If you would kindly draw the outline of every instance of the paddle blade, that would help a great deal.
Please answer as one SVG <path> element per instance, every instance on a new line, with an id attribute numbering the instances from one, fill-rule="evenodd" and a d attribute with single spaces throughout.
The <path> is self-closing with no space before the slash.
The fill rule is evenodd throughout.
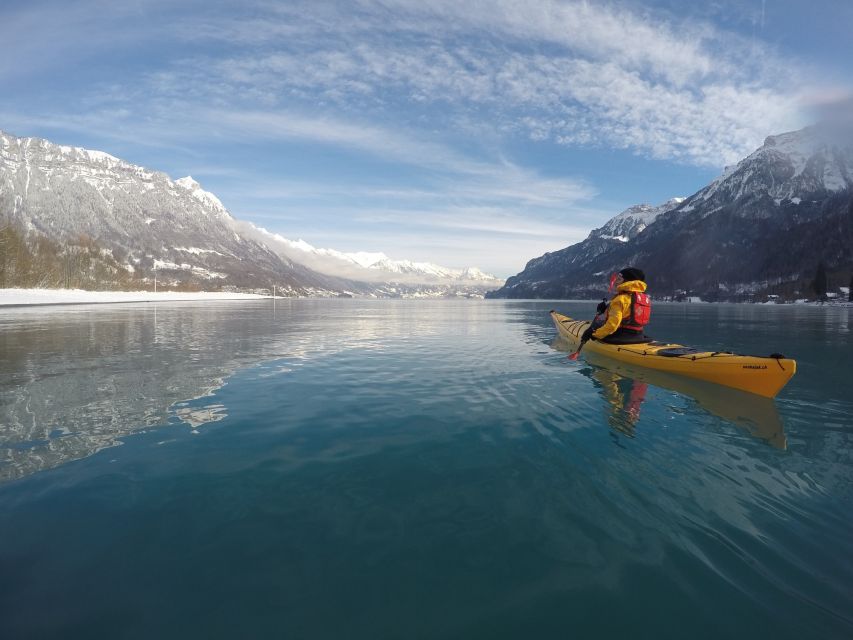
<path id="1" fill-rule="evenodd" d="M 568 359 L 574 361 L 578 359 L 579 354 L 579 350 L 567 355 Z"/>

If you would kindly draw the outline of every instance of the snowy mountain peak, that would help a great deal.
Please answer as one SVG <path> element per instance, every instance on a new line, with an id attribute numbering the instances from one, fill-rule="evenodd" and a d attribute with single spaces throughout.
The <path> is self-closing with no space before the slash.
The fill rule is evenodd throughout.
<path id="1" fill-rule="evenodd" d="M 190 176 L 186 176 L 175 181 L 175 184 L 189 191 L 192 196 L 204 204 L 216 210 L 221 214 L 229 215 L 220 200 L 213 194 L 201 188 L 201 185 Z"/>
<path id="2" fill-rule="evenodd" d="M 63 155 L 76 159 L 83 159 L 90 162 L 94 162 L 104 164 L 110 166 L 115 166 L 123 163 L 121 160 L 107 153 L 100 151 L 87 149 L 80 147 L 74 147 L 62 145 L 57 146 Z"/>
<path id="3" fill-rule="evenodd" d="M 84 235 L 97 239 L 105 245 L 118 247 L 140 261 L 151 261 L 186 246 L 236 255 L 245 248 L 232 243 L 231 219 L 221 202 L 189 176 L 173 183 L 166 174 L 128 163 L 104 152 L 57 144 L 38 138 L 19 138 L 0 131 L 0 211 L 8 209 L 10 216 L 23 227 L 61 241 Z"/>
<path id="4" fill-rule="evenodd" d="M 730 201 L 746 196 L 768 195 L 778 205 L 785 201 L 797 202 L 827 193 L 840 191 L 853 186 L 853 136 L 842 134 L 833 127 L 816 125 L 796 131 L 768 136 L 761 147 L 735 165 L 727 167 L 720 176 L 703 190 L 696 194 L 682 210 L 689 211 L 699 206 L 703 202 L 719 198 Z"/>
<path id="5" fill-rule="evenodd" d="M 639 234 L 662 214 L 673 209 L 684 201 L 684 197 L 674 197 L 659 205 L 655 206 L 648 204 L 640 204 L 632 206 L 613 217 L 602 227 L 594 230 L 590 233 L 590 237 L 627 242 Z"/>
<path id="6" fill-rule="evenodd" d="M 809 127 L 802 130 L 769 136 L 765 140 L 763 145 L 741 163 L 763 159 L 768 161 L 781 160 L 789 162 L 793 169 L 793 176 L 800 175 L 805 170 L 809 160 L 817 155 L 830 155 L 837 146 L 825 130 L 818 127 Z"/>
<path id="7" fill-rule="evenodd" d="M 14 147 L 20 149 L 20 153 L 31 155 L 36 155 L 49 161 L 55 158 L 60 158 L 77 163 L 85 163 L 101 165 L 108 169 L 120 166 L 131 166 L 117 158 L 105 152 L 78 147 L 63 145 L 59 145 L 44 139 L 33 137 L 19 138 L 0 129 L 0 147 L 7 149 Z"/>
<path id="8" fill-rule="evenodd" d="M 476 267 L 466 267 L 460 275 L 460 279 L 473 281 L 482 280 L 494 280 L 495 277 L 482 271 Z"/>
<path id="9" fill-rule="evenodd" d="M 445 284 L 476 283 L 489 286 L 500 286 L 503 281 L 474 267 L 462 269 L 453 269 L 425 262 L 416 262 L 408 260 L 395 260 L 381 252 L 342 252 L 332 249 L 317 248 L 301 239 L 294 241 L 252 225 L 244 225 L 244 232 L 248 231 L 252 236 L 265 243 L 269 248 L 293 261 L 304 264 L 321 273 L 348 278 L 377 282 L 393 281 L 424 284 Z"/>
<path id="10" fill-rule="evenodd" d="M 335 252 L 333 253 L 347 259 L 351 260 L 357 264 L 366 268 L 379 268 L 375 266 L 388 261 L 391 259 L 385 254 L 381 252 L 364 252 L 342 253 Z"/>
<path id="11" fill-rule="evenodd" d="M 190 176 L 187 176 L 176 180 L 175 183 L 191 191 L 201 189 L 201 185 Z"/>

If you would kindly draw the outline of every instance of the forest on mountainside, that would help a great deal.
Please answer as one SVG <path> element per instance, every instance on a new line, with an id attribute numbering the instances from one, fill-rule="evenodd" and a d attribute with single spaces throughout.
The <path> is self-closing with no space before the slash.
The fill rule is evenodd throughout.
<path id="1" fill-rule="evenodd" d="M 120 264 L 121 256 L 115 256 L 115 250 L 102 249 L 92 237 L 81 235 L 67 242 L 60 243 L 35 232 L 28 232 L 19 225 L 7 220 L 0 220 L 0 288 L 60 288 L 94 290 L 136 290 L 153 289 L 154 285 L 150 279 L 141 276 L 139 272 L 132 272 Z M 160 289 L 194 290 L 198 288 L 191 283 L 161 282 Z"/>

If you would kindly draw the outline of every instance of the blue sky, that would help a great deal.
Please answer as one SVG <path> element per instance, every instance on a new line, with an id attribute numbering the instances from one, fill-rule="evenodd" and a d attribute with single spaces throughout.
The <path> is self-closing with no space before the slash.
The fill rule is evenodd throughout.
<path id="1" fill-rule="evenodd" d="M 850 96 L 853 4 L 847 0 L 762 0 L 577 2 L 557 0 L 423 0 L 240 2 L 142 0 L 57 2 L 4 0 L 0 7 L 0 129 L 21 136 L 39 136 L 64 144 L 98 149 L 178 178 L 190 174 L 236 215 L 285 236 L 344 251 L 383 251 L 391 257 L 430 261 L 453 267 L 474 265 L 503 277 L 519 272 L 527 260 L 578 241 L 628 205 L 690 195 L 761 144 L 765 136 L 810 124 L 820 104 Z"/>

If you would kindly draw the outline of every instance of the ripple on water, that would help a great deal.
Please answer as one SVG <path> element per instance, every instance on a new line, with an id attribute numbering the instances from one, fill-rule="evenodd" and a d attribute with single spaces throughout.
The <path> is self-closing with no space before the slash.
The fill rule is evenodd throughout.
<path id="1" fill-rule="evenodd" d="M 3 325 L 15 334 L 0 391 L 4 426 L 0 472 L 10 472 L 0 490 L 0 564 L 15 593 L 0 592 L 0 632 L 22 638 L 46 623 L 61 638 L 72 623 L 111 619 L 114 636 L 131 627 L 117 611 L 129 611 L 139 635 L 163 635 L 162 619 L 200 635 L 219 635 L 235 619 L 244 635 L 263 637 L 285 631 L 312 637 L 406 636 L 414 623 L 424 637 L 551 637 L 570 630 L 581 637 L 623 636 L 784 638 L 849 636 L 851 565 L 851 403 L 837 390 L 845 373 L 807 362 L 776 404 L 679 387 L 590 361 L 571 362 L 555 347 L 548 303 L 292 301 L 269 305 L 184 307 L 180 310 L 137 308 Z M 798 334 L 798 315 L 767 328 L 766 315 L 786 310 L 656 306 L 656 332 L 699 346 L 733 339 L 719 328 L 737 327 L 738 337 L 768 353 L 787 343 L 817 358 L 845 348 L 831 327 L 805 314 L 812 333 Z M 583 313 L 587 306 L 568 302 L 569 313 Z M 50 618 L 36 604 L 56 603 Z"/>

